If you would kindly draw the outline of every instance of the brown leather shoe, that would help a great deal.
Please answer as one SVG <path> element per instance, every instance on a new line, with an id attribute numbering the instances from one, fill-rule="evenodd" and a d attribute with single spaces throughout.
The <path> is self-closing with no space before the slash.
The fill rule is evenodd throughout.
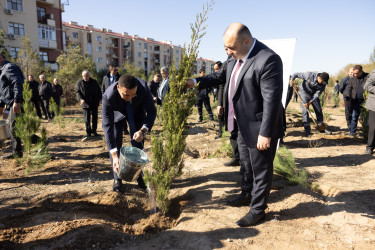
<path id="1" fill-rule="evenodd" d="M 260 221 L 265 218 L 265 213 L 264 211 L 258 214 L 255 214 L 250 211 L 248 213 L 235 223 L 239 226 L 242 227 L 247 227 L 255 225 Z"/>

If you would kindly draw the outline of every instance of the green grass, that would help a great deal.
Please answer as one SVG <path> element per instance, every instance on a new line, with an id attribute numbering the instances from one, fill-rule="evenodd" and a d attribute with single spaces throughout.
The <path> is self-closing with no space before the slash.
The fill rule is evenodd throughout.
<path id="1" fill-rule="evenodd" d="M 223 129 L 220 147 L 215 151 L 211 154 L 210 154 L 209 158 L 224 157 L 232 157 L 233 155 L 233 150 L 229 139 L 230 135 L 230 133 L 229 131 L 225 131 L 224 127 Z"/>
<path id="2" fill-rule="evenodd" d="M 299 169 L 296 167 L 294 158 L 292 154 L 288 149 L 284 147 L 281 147 L 277 150 L 276 155 L 274 161 L 274 172 L 279 174 L 285 177 L 288 181 L 290 185 L 301 185 L 307 187 L 309 186 L 308 181 L 308 177 L 307 172 L 303 169 Z"/>

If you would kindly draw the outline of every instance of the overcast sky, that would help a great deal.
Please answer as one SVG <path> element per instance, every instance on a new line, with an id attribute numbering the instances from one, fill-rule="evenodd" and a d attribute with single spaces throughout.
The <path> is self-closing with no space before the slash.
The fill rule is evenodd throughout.
<path id="1" fill-rule="evenodd" d="M 361 64 L 368 63 L 369 57 L 375 45 L 375 0 L 316 0 L 312 1 L 298 0 L 216 0 L 207 22 L 207 33 L 201 42 L 199 57 L 225 61 L 226 55 L 223 48 L 222 35 L 228 25 L 234 22 L 240 22 L 248 26 L 254 37 L 260 40 L 291 38 L 297 38 L 294 56 L 292 72 L 317 71 L 326 71 L 333 75 L 349 63 Z M 82 25 L 91 24 L 95 27 L 111 29 L 115 32 L 127 32 L 131 35 L 137 34 L 141 37 L 150 37 L 156 40 L 168 40 L 177 45 L 183 45 L 190 41 L 190 23 L 195 22 L 195 16 L 207 1 L 199 0 L 182 1 L 178 0 L 145 0 L 137 1 L 131 0 L 69 0 L 69 5 L 65 5 L 65 13 L 63 13 L 63 22 L 75 21 Z"/>

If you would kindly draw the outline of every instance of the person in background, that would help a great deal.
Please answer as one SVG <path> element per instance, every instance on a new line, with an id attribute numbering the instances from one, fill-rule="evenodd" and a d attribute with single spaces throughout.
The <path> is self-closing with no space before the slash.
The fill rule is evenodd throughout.
<path id="1" fill-rule="evenodd" d="M 219 124 L 219 128 L 218 133 L 215 138 L 216 139 L 223 137 L 222 136 L 222 130 L 224 126 L 223 107 L 223 101 L 224 85 L 222 84 L 215 88 L 213 88 L 217 90 L 216 96 L 217 94 L 217 112 Z M 213 67 L 215 72 L 219 72 L 223 65 L 221 61 L 217 61 L 214 65 L 214 67 Z"/>
<path id="2" fill-rule="evenodd" d="M 155 103 L 157 103 L 158 98 L 157 95 L 157 91 L 159 87 L 161 78 L 161 75 L 159 74 L 155 74 L 152 80 L 147 83 L 147 85 L 150 91 L 152 96 Z M 160 102 L 159 104 L 161 104 Z"/>
<path id="3" fill-rule="evenodd" d="M 202 122 L 203 120 L 203 103 L 204 105 L 206 110 L 209 115 L 209 118 L 212 122 L 214 119 L 210 103 L 209 95 L 210 91 L 210 88 L 206 89 L 203 89 L 198 91 L 197 94 L 197 99 L 196 104 L 199 116 L 199 122 Z M 205 70 L 203 69 L 202 68 L 199 72 L 200 77 L 204 76 L 205 74 Z"/>
<path id="4" fill-rule="evenodd" d="M 299 87 L 299 91 L 298 92 L 301 98 L 302 99 L 300 103 L 302 111 L 303 120 L 305 132 L 305 136 L 311 136 L 311 130 L 308 111 L 310 105 L 312 105 L 315 112 L 318 125 L 321 125 L 323 122 L 323 112 L 321 106 L 319 96 L 324 92 L 329 79 L 329 74 L 325 72 L 319 73 L 311 72 L 301 73 L 297 72 L 292 75 L 290 81 L 290 85 L 294 87 L 294 81 L 297 77 L 303 80 Z M 328 134 L 332 134 L 330 130 L 320 131 L 320 132 Z"/>
<path id="5" fill-rule="evenodd" d="M 109 73 L 103 77 L 102 82 L 102 92 L 104 95 L 105 90 L 111 85 L 116 82 L 117 82 L 121 75 L 118 72 L 118 67 L 115 65 L 113 64 L 109 66 Z"/>
<path id="6" fill-rule="evenodd" d="M 41 99 L 39 95 L 39 84 L 38 82 L 34 80 L 34 76 L 33 75 L 29 75 L 28 78 L 29 88 L 32 92 L 32 96 L 30 101 L 33 103 L 36 110 L 37 116 L 40 118 L 42 118 L 41 108 L 40 107 L 41 103 Z"/>
<path id="7" fill-rule="evenodd" d="M 102 93 L 98 83 L 95 79 L 91 78 L 89 71 L 85 70 L 82 73 L 82 78 L 76 82 L 76 92 L 77 98 L 80 103 L 81 107 L 83 108 L 85 121 L 86 133 L 87 137 L 83 139 L 86 139 L 92 135 L 95 136 L 100 136 L 97 132 L 98 111 L 98 107 L 100 103 L 102 97 Z M 90 124 L 90 120 L 93 122 Z"/>
<path id="8" fill-rule="evenodd" d="M 50 121 L 52 118 L 52 116 L 49 109 L 50 101 L 52 94 L 52 84 L 46 80 L 45 76 L 44 75 L 40 75 L 39 78 L 40 82 L 39 89 L 39 95 L 42 101 L 41 104 L 43 112 L 45 117 L 44 119 Z"/>
<path id="9" fill-rule="evenodd" d="M 368 98 L 366 102 L 365 107 L 369 110 L 368 127 L 369 125 L 368 136 L 368 140 L 365 152 L 365 154 L 369 154 L 369 155 L 373 154 L 373 152 L 375 148 L 375 69 L 373 70 L 372 70 L 369 76 L 364 85 L 364 89 L 368 91 Z"/>
<path id="10" fill-rule="evenodd" d="M 163 102 L 166 94 L 167 93 L 169 92 L 169 69 L 166 67 L 162 67 L 160 70 L 162 78 L 163 78 L 162 82 L 159 87 L 157 91 L 157 103 L 160 105 L 162 105 Z"/>
<path id="11" fill-rule="evenodd" d="M 345 91 L 348 84 L 350 78 L 353 77 L 353 67 L 349 68 L 348 75 L 346 76 L 341 80 L 339 90 L 342 95 L 343 93 L 343 97 L 345 105 L 345 115 L 348 129 L 349 129 L 350 132 L 350 128 L 352 117 L 352 112 L 350 104 L 350 97 L 346 96 L 345 95 Z"/>
<path id="12" fill-rule="evenodd" d="M 338 80 L 335 80 L 335 84 L 332 91 L 332 99 L 335 100 L 335 98 L 338 98 L 340 91 L 339 93 L 339 89 L 340 85 Z M 337 107 L 337 103 L 335 101 L 333 108 L 336 108 Z"/>
<path id="13" fill-rule="evenodd" d="M 52 87 L 52 97 L 56 103 L 57 104 L 57 108 L 60 108 L 61 100 L 61 96 L 63 95 L 63 91 L 62 87 L 59 83 L 59 82 L 58 78 L 54 78 L 53 84 Z M 56 113 L 52 112 L 52 118 L 56 115 L 54 114 Z"/>
<path id="14" fill-rule="evenodd" d="M 361 65 L 355 65 L 353 68 L 353 77 L 349 79 L 348 84 L 343 95 L 349 98 L 350 104 L 350 109 L 352 112 L 352 119 L 350 125 L 350 135 L 356 138 L 357 134 L 356 133 L 358 121 L 361 111 L 361 105 L 364 101 L 364 84 L 366 81 L 369 74 L 365 72 L 364 73 Z"/>
<path id="15" fill-rule="evenodd" d="M 118 175 L 119 165 L 120 150 L 122 146 L 123 138 L 122 132 L 124 124 L 127 120 L 129 126 L 131 142 L 132 146 L 143 149 L 145 134 L 150 131 L 154 123 L 156 116 L 156 108 L 147 85 L 143 80 L 130 75 L 123 75 L 115 85 L 111 85 L 103 95 L 102 100 L 102 125 L 108 150 L 109 150 L 112 167 L 114 176 L 113 191 L 118 192 L 123 192 L 123 186 L 122 181 Z M 145 190 L 146 187 L 141 173 L 137 179 L 139 187 Z"/>

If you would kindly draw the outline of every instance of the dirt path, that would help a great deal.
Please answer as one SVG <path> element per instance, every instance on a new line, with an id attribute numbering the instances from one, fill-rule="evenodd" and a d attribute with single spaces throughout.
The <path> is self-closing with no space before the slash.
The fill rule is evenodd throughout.
<path id="1" fill-rule="evenodd" d="M 191 116 L 188 140 L 189 152 L 186 156 L 184 175 L 175 182 L 171 193 L 172 203 L 171 213 L 166 216 L 149 215 L 148 196 L 133 183 L 129 184 L 126 192 L 120 195 L 111 191 L 112 181 L 108 161 L 108 155 L 102 138 L 94 138 L 87 142 L 82 142 L 84 123 L 78 119 L 81 115 L 76 108 L 70 108 L 67 116 L 70 121 L 64 133 L 70 136 L 58 136 L 56 125 L 44 123 L 50 134 L 50 151 L 53 158 L 44 168 L 26 175 L 22 168 L 14 166 L 14 160 L 0 160 L 0 248 L 35 248 L 39 249 L 60 248 L 203 249 L 223 248 L 228 249 L 294 249 L 375 249 L 375 161 L 373 157 L 364 155 L 365 146 L 361 139 L 350 138 L 344 130 L 345 123 L 343 109 L 326 109 L 333 119 L 328 123 L 335 133 L 331 136 L 316 133 L 310 138 L 303 137 L 303 127 L 291 127 L 287 129 L 286 145 L 292 152 L 299 167 L 303 167 L 310 173 L 310 179 L 319 185 L 322 195 L 300 186 L 289 186 L 285 180 L 275 175 L 265 223 L 249 228 L 239 228 L 234 222 L 248 211 L 248 207 L 233 208 L 224 205 L 224 200 L 239 192 L 239 167 L 226 167 L 222 165 L 228 158 L 209 158 L 210 154 L 221 144 L 220 140 L 214 140 L 215 130 L 210 122 L 196 123 L 197 117 Z M 298 116 L 294 115 L 299 109 L 297 104 L 291 102 L 288 117 L 298 124 Z"/>

